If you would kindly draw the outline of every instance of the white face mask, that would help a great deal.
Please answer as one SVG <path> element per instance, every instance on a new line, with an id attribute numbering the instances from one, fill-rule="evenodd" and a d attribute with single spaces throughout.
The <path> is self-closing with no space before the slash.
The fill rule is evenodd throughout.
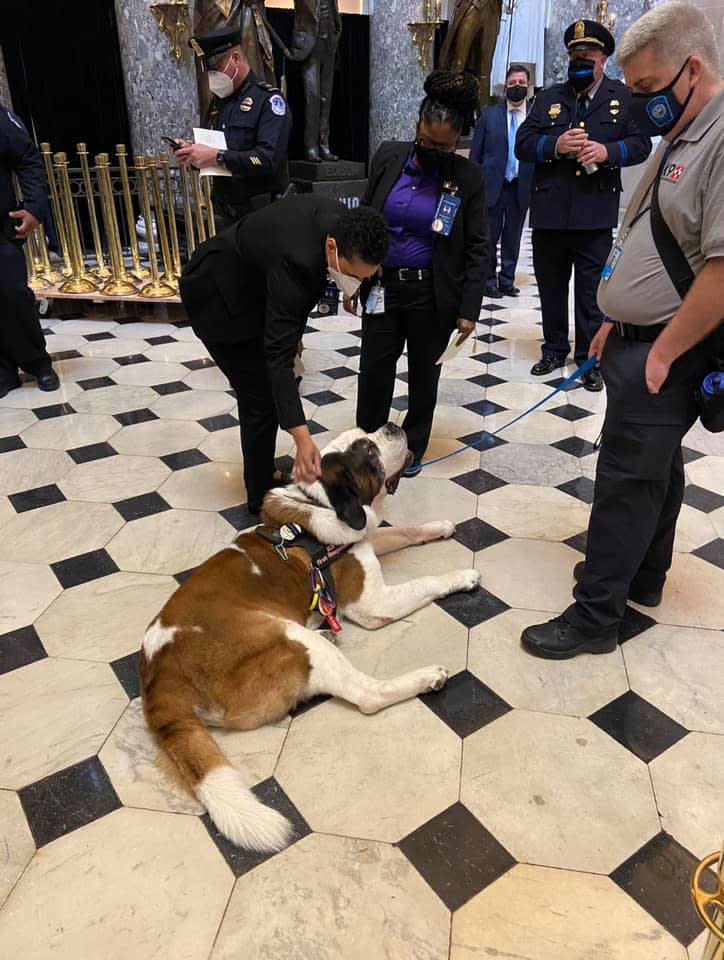
<path id="1" fill-rule="evenodd" d="M 238 66 L 234 73 L 233 77 L 229 77 L 225 71 L 211 70 L 208 73 L 208 82 L 211 93 L 222 100 L 234 93 L 234 81 L 238 73 Z"/>
<path id="2" fill-rule="evenodd" d="M 335 246 L 335 250 L 336 270 L 328 264 L 328 269 L 331 279 L 343 294 L 347 297 L 353 297 L 357 294 L 362 283 L 358 278 L 352 277 L 341 272 L 339 268 L 339 260 L 337 250 Z"/>

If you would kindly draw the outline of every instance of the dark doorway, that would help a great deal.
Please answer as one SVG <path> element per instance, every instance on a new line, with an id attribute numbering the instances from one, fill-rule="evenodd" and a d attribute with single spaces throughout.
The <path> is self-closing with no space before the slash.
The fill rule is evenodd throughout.
<path id="1" fill-rule="evenodd" d="M 116 143 L 131 144 L 113 0 L 2 0 L 2 13 L 0 17 L 0 38 L 14 110 L 26 124 L 37 143 L 49 141 L 54 151 L 66 151 L 72 163 L 76 162 L 75 143 L 86 142 L 91 156 L 104 151 L 112 154 Z"/>

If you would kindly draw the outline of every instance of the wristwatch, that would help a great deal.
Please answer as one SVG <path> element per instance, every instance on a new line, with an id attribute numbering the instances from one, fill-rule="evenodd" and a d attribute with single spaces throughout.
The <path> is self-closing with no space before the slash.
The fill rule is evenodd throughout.
<path id="1" fill-rule="evenodd" d="M 217 165 L 222 166 L 226 166 L 225 151 L 218 151 L 216 157 L 216 161 Z"/>

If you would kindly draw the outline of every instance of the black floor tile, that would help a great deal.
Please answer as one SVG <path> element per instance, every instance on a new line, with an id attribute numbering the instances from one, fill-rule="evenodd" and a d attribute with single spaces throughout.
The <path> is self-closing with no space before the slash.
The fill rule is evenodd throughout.
<path id="1" fill-rule="evenodd" d="M 291 718 L 299 717 L 325 702 L 331 699 L 331 696 L 327 694 L 320 694 L 313 697 L 308 700 L 298 704 L 290 713 Z"/>
<path id="2" fill-rule="evenodd" d="M 420 695 L 419 699 L 424 703 L 454 731 L 463 739 L 509 712 L 512 708 L 490 688 L 468 671 L 464 670 L 450 678 L 440 691 Z"/>
<path id="3" fill-rule="evenodd" d="M 248 509 L 246 504 L 243 504 L 220 511 L 220 515 L 238 531 L 259 525 L 260 521 L 259 516 L 251 514 Z"/>
<path id="4" fill-rule="evenodd" d="M 64 589 L 68 589 L 74 586 L 103 577 L 120 570 L 105 549 L 99 549 L 51 564 L 51 568 Z"/>
<path id="5" fill-rule="evenodd" d="M 566 403 L 562 405 L 545 411 L 564 419 L 573 422 L 592 416 L 592 413 L 571 403 Z"/>
<path id="6" fill-rule="evenodd" d="M 173 343 L 177 342 L 175 338 L 171 336 L 166 335 L 162 336 L 148 338 L 144 338 L 147 343 L 152 346 Z"/>
<path id="7" fill-rule="evenodd" d="M 197 422 L 209 432 L 214 432 L 236 426 L 238 426 L 238 420 L 230 414 L 228 413 L 202 419 Z"/>
<path id="8" fill-rule="evenodd" d="M 205 357 L 203 358 L 199 358 L 188 361 L 182 362 L 182 365 L 192 371 L 216 367 L 216 363 L 209 357 Z"/>
<path id="9" fill-rule="evenodd" d="M 8 499 L 17 513 L 21 513 L 30 510 L 32 510 L 56 503 L 65 501 L 65 497 L 58 487 L 54 483 L 36 488 L 9 495 Z"/>
<path id="10" fill-rule="evenodd" d="M 687 730 L 633 691 L 629 691 L 591 715 L 590 720 L 646 763 L 654 759 L 686 735 Z"/>
<path id="11" fill-rule="evenodd" d="M 587 456 L 596 452 L 596 449 L 593 444 L 579 437 L 569 437 L 550 445 L 556 448 L 579 458 Z"/>
<path id="12" fill-rule="evenodd" d="M 724 539 L 719 538 L 693 551 L 694 555 L 711 563 L 724 570 Z"/>
<path id="13" fill-rule="evenodd" d="M 488 417 L 500 412 L 505 411 L 507 408 L 488 400 L 484 399 L 472 403 L 463 405 L 465 409 L 484 417 Z"/>
<path id="14" fill-rule="evenodd" d="M 624 619 L 621 625 L 620 632 L 620 642 L 624 643 L 632 639 L 652 627 L 656 625 L 656 621 L 649 616 L 627 605 L 624 615 Z"/>
<path id="15" fill-rule="evenodd" d="M 473 354 L 471 358 L 482 363 L 493 364 L 508 359 L 507 357 L 495 353 L 491 351 L 487 351 L 482 353 Z"/>
<path id="16" fill-rule="evenodd" d="M 480 495 L 506 485 L 506 482 L 495 476 L 481 469 L 477 469 L 450 479 L 476 495 Z"/>
<path id="17" fill-rule="evenodd" d="M 188 391 L 192 388 L 180 380 L 152 386 L 152 389 L 160 395 L 168 395 L 176 393 Z"/>
<path id="18" fill-rule="evenodd" d="M 477 552 L 508 539 L 508 535 L 478 518 L 474 518 L 457 524 L 453 538 L 472 551 Z"/>
<path id="19" fill-rule="evenodd" d="M 34 408 L 33 412 L 39 420 L 43 420 L 71 414 L 76 412 L 70 403 L 66 403 L 52 404 L 38 408 Z"/>
<path id="20" fill-rule="evenodd" d="M 361 348 L 356 345 L 338 349 L 336 352 L 345 356 L 350 357 L 359 356 L 361 353 Z"/>
<path id="21" fill-rule="evenodd" d="M 690 484 L 686 486 L 683 502 L 688 505 L 705 513 L 712 513 L 720 507 L 724 505 L 724 496 L 693 484 Z"/>
<path id="22" fill-rule="evenodd" d="M 587 532 L 576 535 L 564 541 L 565 544 L 585 555 L 587 547 Z"/>
<path id="23" fill-rule="evenodd" d="M 306 395 L 303 399 L 317 406 L 322 406 L 336 403 L 344 399 L 343 397 L 330 390 L 326 390 L 312 394 Z"/>
<path id="24" fill-rule="evenodd" d="M 265 804 L 273 808 L 286 817 L 293 827 L 293 835 L 287 847 L 297 842 L 311 832 L 307 823 L 276 780 L 272 777 L 253 787 L 253 793 Z M 273 854 L 256 852 L 243 849 L 231 843 L 219 833 L 207 814 L 201 818 L 211 837 L 234 874 L 238 878 L 268 860 Z"/>
<path id="25" fill-rule="evenodd" d="M 401 840 L 397 845 L 450 911 L 455 911 L 504 874 L 517 862 L 463 804 L 456 803 Z"/>
<path id="26" fill-rule="evenodd" d="M 79 386 L 84 390 L 87 391 L 116 385 L 116 382 L 111 378 L 107 376 L 98 377 L 77 381 Z"/>
<path id="27" fill-rule="evenodd" d="M 128 655 L 110 663 L 111 668 L 119 681 L 130 700 L 132 700 L 140 696 L 140 679 L 138 669 L 138 665 L 140 653 L 138 650 Z"/>
<path id="28" fill-rule="evenodd" d="M 141 363 L 150 362 L 148 357 L 143 354 L 133 354 L 129 355 L 125 355 L 114 357 L 115 362 L 122 366 L 136 365 Z M 120 343 L 118 348 L 122 349 Z"/>
<path id="29" fill-rule="evenodd" d="M 0 454 L 25 448 L 26 446 L 20 436 L 14 435 L 15 436 L 3 437 L 0 438 Z"/>
<path id="30" fill-rule="evenodd" d="M 682 445 L 682 452 L 684 463 L 688 464 L 702 458 L 704 454 L 692 449 Z"/>
<path id="31" fill-rule="evenodd" d="M 330 369 L 322 370 L 321 374 L 335 380 L 356 376 L 357 375 L 355 371 L 349 368 L 342 366 L 338 366 Z"/>
<path id="32" fill-rule="evenodd" d="M 674 937 L 685 946 L 689 946 L 704 928 L 694 909 L 689 892 L 690 879 L 698 862 L 693 855 L 670 836 L 662 832 L 651 840 L 611 874 L 611 879 L 627 893 Z"/>
<path id="33" fill-rule="evenodd" d="M 77 829 L 93 822 L 121 807 L 121 803 L 101 762 L 96 755 L 45 778 L 19 791 L 19 798 L 37 847 L 41 847 Z"/>
<path id="34" fill-rule="evenodd" d="M 76 464 L 80 464 L 117 455 L 117 451 L 107 442 L 101 442 L 70 449 L 67 451 Z"/>
<path id="35" fill-rule="evenodd" d="M 128 426 L 153 420 L 158 419 L 158 416 L 149 409 L 141 409 L 114 415 L 114 418 L 123 426 Z"/>
<path id="36" fill-rule="evenodd" d="M 99 333 L 83 335 L 83 339 L 89 342 L 104 341 L 102 340 L 114 339 L 114 335 L 107 331 L 99 332 Z"/>
<path id="37" fill-rule="evenodd" d="M 471 628 L 509 609 L 508 605 L 481 587 L 471 592 L 457 593 L 436 601 L 438 606 L 466 627 Z"/>
<path id="38" fill-rule="evenodd" d="M 195 571 L 198 568 L 190 568 L 173 575 L 175 579 L 179 585 L 183 584 Z"/>
<path id="39" fill-rule="evenodd" d="M 406 411 L 409 406 L 409 399 L 407 395 L 403 396 L 397 397 L 391 401 L 391 408 L 398 411 Z"/>
<path id="40" fill-rule="evenodd" d="M 592 504 L 594 499 L 594 493 L 595 485 L 593 481 L 586 477 L 579 477 L 566 482 L 558 486 L 559 490 L 588 504 Z"/>
<path id="41" fill-rule="evenodd" d="M 46 345 L 53 361 L 53 362 L 71 359 L 78 359 L 82 357 L 82 355 L 79 351 L 75 350 L 53 351 L 52 344 L 52 340 L 47 340 Z"/>
<path id="42" fill-rule="evenodd" d="M 113 505 L 126 521 L 132 521 L 170 509 L 169 505 L 156 491 L 115 502 Z"/>
<path id="43" fill-rule="evenodd" d="M 312 436 L 317 435 L 321 433 L 327 432 L 328 428 L 319 423 L 314 420 L 307 420 L 307 426 Z"/>
<path id="44" fill-rule="evenodd" d="M 0 636 L 0 674 L 6 673 L 45 658 L 47 654 L 33 626 L 26 626 Z"/>
<path id="45" fill-rule="evenodd" d="M 468 379 L 468 382 L 474 383 L 476 385 L 486 389 L 490 387 L 498 385 L 506 381 L 489 373 L 485 373 Z"/>
<path id="46" fill-rule="evenodd" d="M 489 344 L 491 344 L 505 340 L 507 338 L 490 333 L 486 333 L 481 335 L 476 338 L 479 342 L 483 342 Z"/>
<path id="47" fill-rule="evenodd" d="M 209 462 L 209 458 L 197 449 L 191 449 L 167 455 L 160 458 L 171 470 L 175 471 Z"/>

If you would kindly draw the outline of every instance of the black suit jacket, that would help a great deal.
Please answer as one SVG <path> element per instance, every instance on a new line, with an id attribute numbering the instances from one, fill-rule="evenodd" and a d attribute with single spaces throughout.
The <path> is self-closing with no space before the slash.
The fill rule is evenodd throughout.
<path id="1" fill-rule="evenodd" d="M 435 302 L 440 323 L 452 330 L 458 317 L 477 321 L 480 314 L 488 265 L 488 251 L 489 247 L 486 203 L 482 173 L 479 166 L 456 154 L 453 158 L 449 179 L 461 200 L 461 205 L 449 236 L 434 235 L 432 267 Z M 388 196 L 402 172 L 411 148 L 411 142 L 388 141 L 382 144 L 372 159 L 365 198 L 365 202 L 382 212 Z"/>
<path id="2" fill-rule="evenodd" d="M 250 350 L 262 345 L 280 425 L 286 430 L 305 422 L 293 371 L 297 346 L 302 336 L 308 316 L 320 298 L 327 271 L 325 241 L 345 209 L 338 200 L 309 194 L 291 197 L 251 214 L 229 229 L 200 245 L 184 268 L 180 282 L 181 297 L 195 332 L 204 343 L 213 344 L 250 341 Z"/>
<path id="3" fill-rule="evenodd" d="M 469 155 L 469 159 L 482 167 L 485 182 L 487 203 L 490 209 L 494 208 L 500 201 L 504 186 L 508 157 L 508 142 L 510 121 L 507 105 L 504 101 L 483 109 L 477 122 Z M 522 211 L 526 211 L 530 203 L 534 170 L 534 163 L 520 161 L 517 180 L 519 205 Z M 530 104 L 526 104 L 526 112 L 530 108 Z"/>
<path id="4" fill-rule="evenodd" d="M 516 137 L 516 154 L 520 160 L 532 161 L 536 164 L 529 220 L 533 228 L 554 229 L 600 229 L 616 227 L 621 189 L 620 167 L 641 163 L 651 152 L 650 138 L 641 135 L 629 115 L 631 93 L 622 82 L 605 76 L 592 102 L 587 109 L 582 120 L 590 139 L 606 144 L 610 159 L 593 174 L 586 174 L 575 160 L 555 157 L 555 145 L 558 137 L 571 127 L 581 122 L 577 116 L 577 97 L 570 83 L 557 84 L 539 93 Z"/>

